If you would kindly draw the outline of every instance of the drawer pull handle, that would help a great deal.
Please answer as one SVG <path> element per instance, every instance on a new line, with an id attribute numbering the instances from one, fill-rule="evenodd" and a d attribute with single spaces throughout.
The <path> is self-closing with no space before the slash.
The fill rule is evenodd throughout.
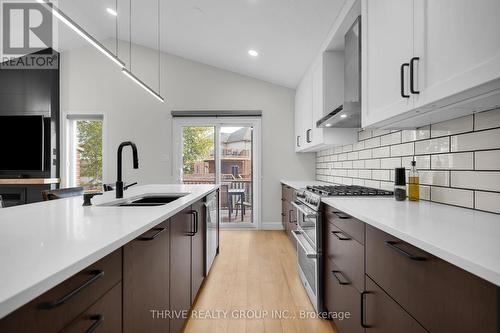
<path id="1" fill-rule="evenodd" d="M 104 270 L 94 270 L 89 273 L 93 276 L 80 286 L 70 292 L 61 298 L 54 301 L 41 303 L 38 307 L 39 309 L 48 310 L 58 307 L 62 305 L 81 292 L 92 284 L 100 278 L 104 276 Z"/>
<path id="2" fill-rule="evenodd" d="M 336 236 L 339 240 L 351 240 L 351 238 L 347 236 L 343 233 L 339 231 L 331 231 L 332 234 Z"/>
<path id="3" fill-rule="evenodd" d="M 425 257 L 417 256 L 410 253 L 402 249 L 398 246 L 397 247 L 398 242 L 394 241 L 385 241 L 385 243 L 386 245 L 400 254 L 412 260 L 419 261 L 425 261 L 426 259 Z"/>
<path id="4" fill-rule="evenodd" d="M 351 284 L 349 280 L 339 271 L 333 270 L 332 273 L 333 275 L 336 279 L 340 285 L 349 285 Z M 338 277 L 341 276 L 341 279 Z"/>
<path id="5" fill-rule="evenodd" d="M 91 333 L 95 332 L 98 327 L 104 322 L 104 316 L 102 315 L 94 315 L 96 316 L 91 316 L 90 319 L 91 320 L 93 321 L 92 325 L 84 332 L 86 333 Z"/>
<path id="6" fill-rule="evenodd" d="M 365 299 L 365 295 L 369 294 L 371 292 L 365 291 L 364 291 L 360 294 L 361 296 L 361 302 L 360 300 L 361 308 L 361 312 L 360 319 L 361 323 L 360 323 L 363 328 L 370 328 L 370 326 L 365 323 L 365 305 L 364 307 Z"/>
<path id="7" fill-rule="evenodd" d="M 349 219 L 352 217 L 344 213 L 335 211 L 332 211 L 333 215 L 334 213 L 338 218 L 343 219 Z"/>
<path id="8" fill-rule="evenodd" d="M 157 228 L 151 229 L 156 231 L 157 232 L 150 236 L 146 236 L 137 238 L 137 240 L 144 241 L 151 241 L 158 237 L 159 235 L 165 231 L 166 231 L 167 228 L 166 227 L 164 228 Z"/>

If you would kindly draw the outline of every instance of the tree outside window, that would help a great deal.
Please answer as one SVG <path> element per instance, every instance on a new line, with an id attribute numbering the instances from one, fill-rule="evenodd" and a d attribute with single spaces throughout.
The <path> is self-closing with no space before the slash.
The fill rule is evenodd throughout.
<path id="1" fill-rule="evenodd" d="M 87 189 L 96 189 L 100 190 L 102 187 L 102 126 L 103 124 L 101 120 L 76 120 L 77 139 L 76 156 L 77 160 L 76 175 L 76 181 L 77 185 L 82 186 Z"/>

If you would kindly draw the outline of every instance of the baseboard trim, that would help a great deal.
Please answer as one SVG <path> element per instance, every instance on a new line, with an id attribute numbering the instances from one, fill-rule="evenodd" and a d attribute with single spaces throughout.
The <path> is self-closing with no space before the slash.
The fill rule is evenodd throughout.
<path id="1" fill-rule="evenodd" d="M 261 230 L 284 230 L 281 222 L 272 222 L 268 223 L 262 223 L 261 228 Z"/>

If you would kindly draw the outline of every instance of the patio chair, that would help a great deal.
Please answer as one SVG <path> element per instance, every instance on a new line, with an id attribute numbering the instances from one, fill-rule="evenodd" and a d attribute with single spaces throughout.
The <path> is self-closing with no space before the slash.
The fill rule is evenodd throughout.
<path id="1" fill-rule="evenodd" d="M 230 204 L 232 200 L 229 196 L 229 184 L 221 184 L 220 189 L 220 194 L 221 210 L 226 210 L 228 211 L 229 221 L 231 221 L 231 216 L 233 209 L 232 205 Z"/>

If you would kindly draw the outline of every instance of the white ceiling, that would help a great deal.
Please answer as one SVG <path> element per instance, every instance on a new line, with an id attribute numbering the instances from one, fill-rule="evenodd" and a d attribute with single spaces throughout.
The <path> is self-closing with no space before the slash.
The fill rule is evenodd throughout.
<path id="1" fill-rule="evenodd" d="M 320 49 L 345 0 L 160 0 L 161 24 L 161 40 L 162 50 L 169 53 L 288 87 L 295 88 L 308 67 Z M 107 6 L 114 7 L 115 0 L 79 0 L 67 2 L 60 1 L 60 8 L 90 33 L 101 39 L 115 37 L 115 19 L 105 11 Z M 157 0 L 132 0 L 132 42 L 157 49 Z M 128 40 L 129 0 L 118 0 L 119 39 Z M 259 51 L 259 55 L 256 59 L 246 53 L 250 48 Z"/>

